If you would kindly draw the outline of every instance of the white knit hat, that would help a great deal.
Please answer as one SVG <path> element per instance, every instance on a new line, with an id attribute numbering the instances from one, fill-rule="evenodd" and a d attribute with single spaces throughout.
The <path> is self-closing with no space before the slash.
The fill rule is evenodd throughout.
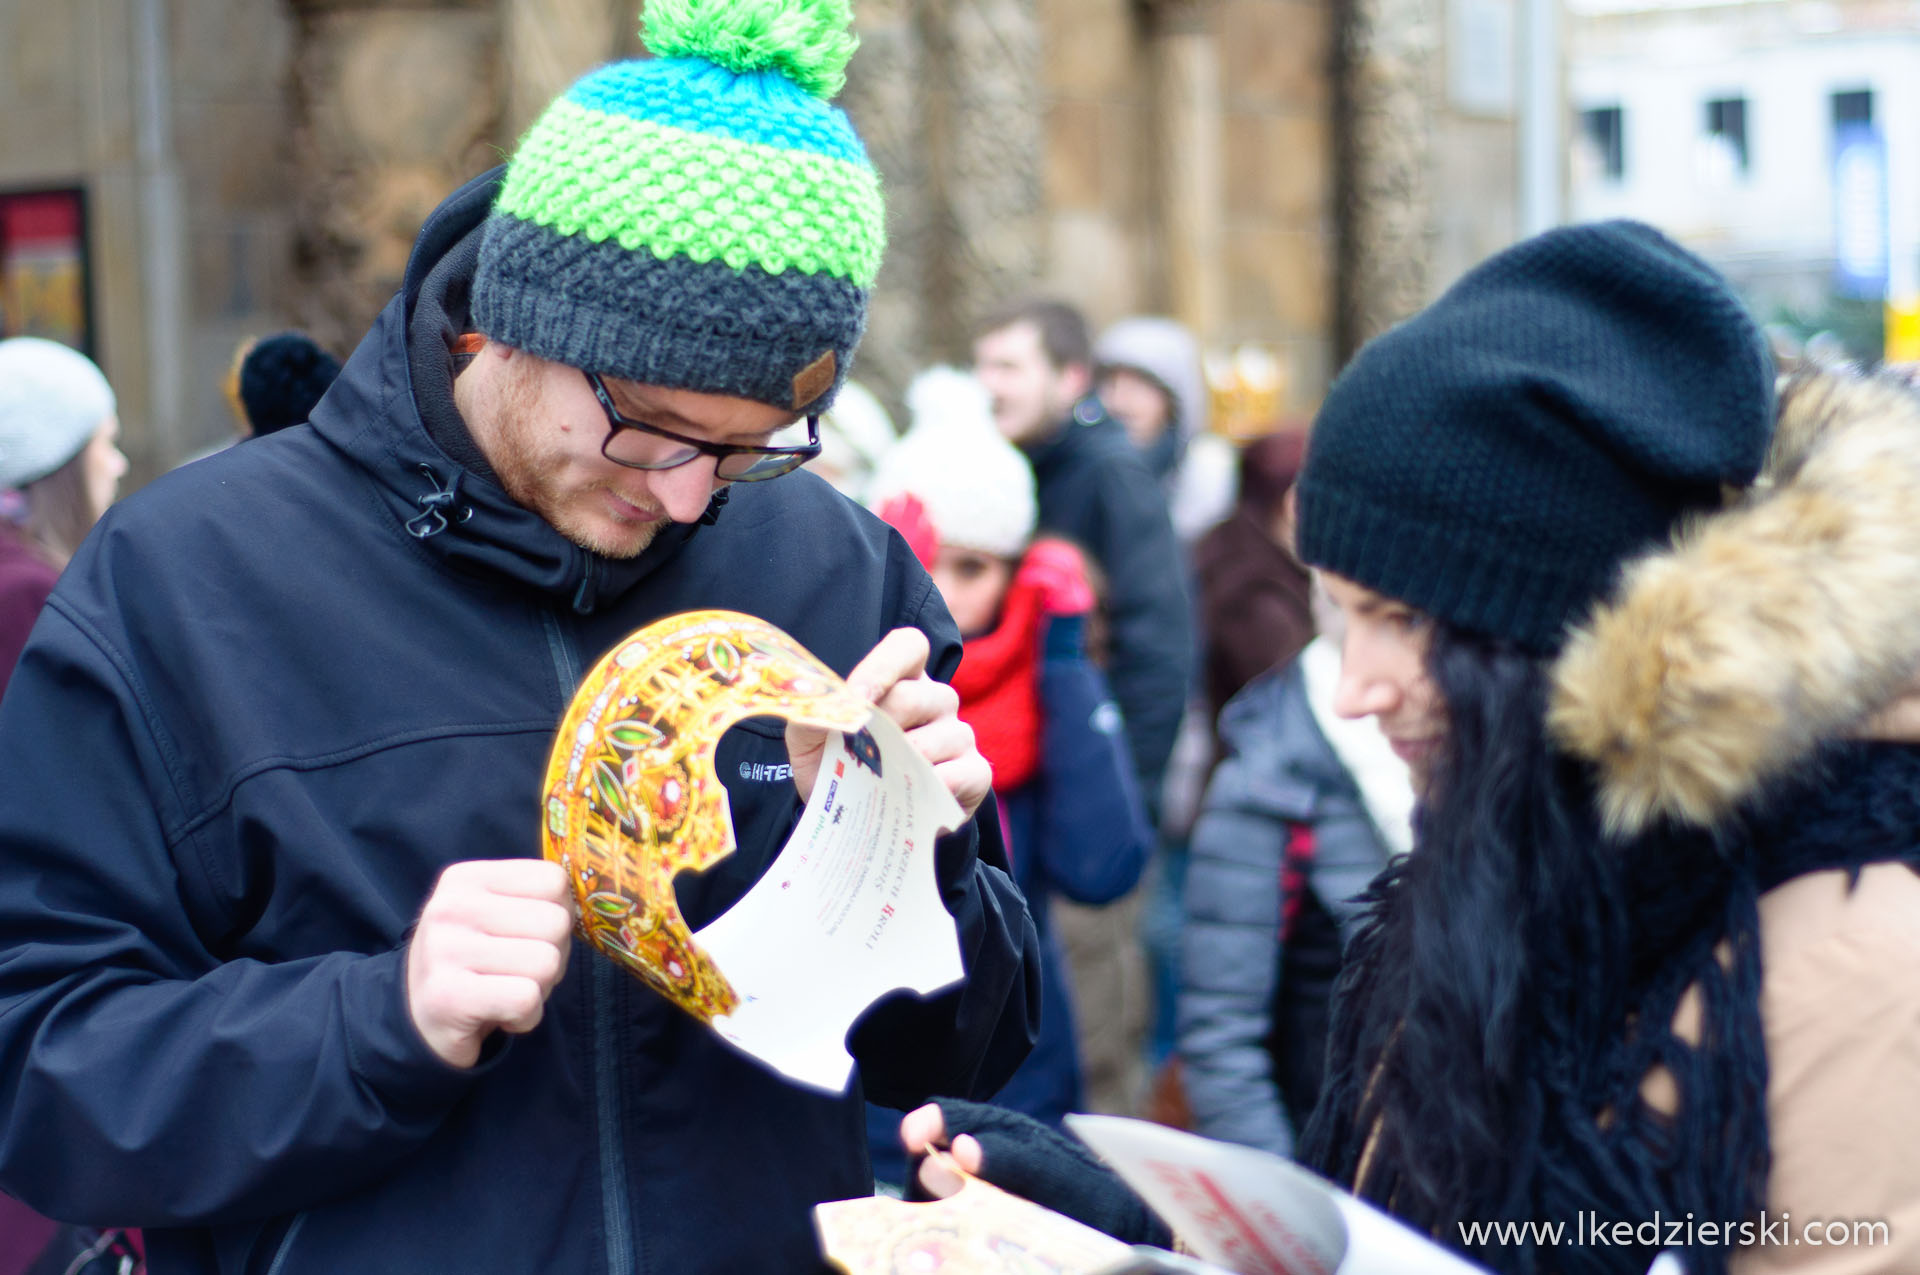
<path id="1" fill-rule="evenodd" d="M 94 362 L 65 345 L 32 336 L 0 341 L 0 490 L 25 486 L 60 469 L 84 449 L 103 421 L 116 410 L 115 396 Z"/>
<path id="2" fill-rule="evenodd" d="M 972 375 L 947 367 L 935 367 L 918 375 L 906 395 L 913 422 L 905 438 L 882 459 L 868 495 L 869 506 L 877 510 L 894 496 L 911 495 L 921 501 L 939 542 L 1013 559 L 1023 554 L 1033 534 L 1036 520 L 1035 481 L 1026 459 L 994 426 L 989 395 Z"/>
<path id="3" fill-rule="evenodd" d="M 822 451 L 814 466 L 843 492 L 857 500 L 863 499 L 877 463 L 898 442 L 898 435 L 883 405 L 863 384 L 849 378 L 829 409 L 820 416 L 819 428 Z"/>

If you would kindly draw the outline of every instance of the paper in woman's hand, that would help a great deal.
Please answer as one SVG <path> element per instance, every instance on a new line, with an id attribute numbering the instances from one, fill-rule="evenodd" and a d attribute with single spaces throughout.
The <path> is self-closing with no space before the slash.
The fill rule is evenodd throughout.
<path id="1" fill-rule="evenodd" d="M 964 822 L 959 806 L 898 727 L 786 634 L 758 619 L 733 612 L 707 610 L 664 619 L 622 640 L 582 681 L 556 735 L 545 786 L 544 854 L 566 868 L 580 909 L 579 929 L 589 943 L 744 1051 L 798 1082 L 843 1092 L 854 1066 L 843 1045 L 847 1030 L 870 1003 L 899 988 L 929 994 L 962 977 L 957 931 L 939 896 L 933 864 L 935 838 Z M 752 890 L 697 934 L 689 933 L 672 888 L 678 872 L 704 870 L 734 852 L 735 842 L 726 791 L 714 767 L 714 751 L 729 726 L 752 716 L 772 716 L 832 729 L 811 797 L 792 837 Z"/>
<path id="2" fill-rule="evenodd" d="M 1066 1125 L 1129 1183 L 1198 1256 L 1242 1275 L 1486 1275 L 1483 1269 L 1306 1169 L 1263 1150 L 1214 1141 L 1139 1120 L 1104 1116 L 1068 1115 Z"/>

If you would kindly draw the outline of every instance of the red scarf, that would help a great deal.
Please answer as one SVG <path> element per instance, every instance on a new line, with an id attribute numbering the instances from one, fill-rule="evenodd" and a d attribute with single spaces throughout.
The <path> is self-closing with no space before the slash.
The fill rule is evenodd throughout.
<path id="1" fill-rule="evenodd" d="M 993 789 L 1002 793 L 1014 791 L 1031 779 L 1038 768 L 1043 724 L 1039 685 L 1042 632 L 1047 617 L 1041 611 L 1042 587 L 1016 574 L 1002 605 L 1000 622 L 992 632 L 964 642 L 964 655 L 951 683 L 960 696 L 959 716 L 974 730 L 977 746 L 993 768 Z"/>

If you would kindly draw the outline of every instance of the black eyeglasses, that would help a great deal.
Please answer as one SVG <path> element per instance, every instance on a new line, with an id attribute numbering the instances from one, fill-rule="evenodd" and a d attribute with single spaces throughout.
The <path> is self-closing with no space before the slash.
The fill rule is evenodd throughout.
<path id="1" fill-rule="evenodd" d="M 617 409 L 601 377 L 592 371 L 583 371 L 611 426 L 601 450 L 607 459 L 623 466 L 648 471 L 668 470 L 688 463 L 703 454 L 717 457 L 716 476 L 725 481 L 754 482 L 782 476 L 820 454 L 818 416 L 807 417 L 808 440 L 804 445 L 781 447 L 751 447 L 714 443 L 688 437 L 624 415 Z M 651 438 L 668 440 L 680 446 L 661 454 L 649 456 L 646 452 L 659 450 L 644 441 Z"/>

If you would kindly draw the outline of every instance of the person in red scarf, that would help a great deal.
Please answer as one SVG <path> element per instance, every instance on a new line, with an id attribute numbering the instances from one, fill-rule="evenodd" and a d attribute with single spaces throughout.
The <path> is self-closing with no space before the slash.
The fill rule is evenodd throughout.
<path id="1" fill-rule="evenodd" d="M 1056 893 L 1086 905 L 1110 902 L 1134 887 L 1147 860 L 1152 838 L 1129 760 L 1119 712 L 1086 648 L 1087 623 L 1097 604 L 1084 556 L 1064 539 L 1033 539 L 1036 511 L 1033 476 L 1024 457 L 994 429 L 986 393 L 970 375 L 943 368 L 921 374 L 908 394 L 914 427 L 881 463 L 869 497 L 877 513 L 900 531 L 933 578 L 966 642 L 954 679 L 960 710 L 994 771 L 993 784 L 1014 868 L 1042 942 L 1042 1024 L 1031 1055 L 994 1101 L 1052 1124 L 1082 1105 L 1082 1079 L 1063 955 L 1048 925 L 1048 899 Z M 869 1111 L 876 1178 L 898 1184 L 906 1174 L 897 1113 Z"/>

